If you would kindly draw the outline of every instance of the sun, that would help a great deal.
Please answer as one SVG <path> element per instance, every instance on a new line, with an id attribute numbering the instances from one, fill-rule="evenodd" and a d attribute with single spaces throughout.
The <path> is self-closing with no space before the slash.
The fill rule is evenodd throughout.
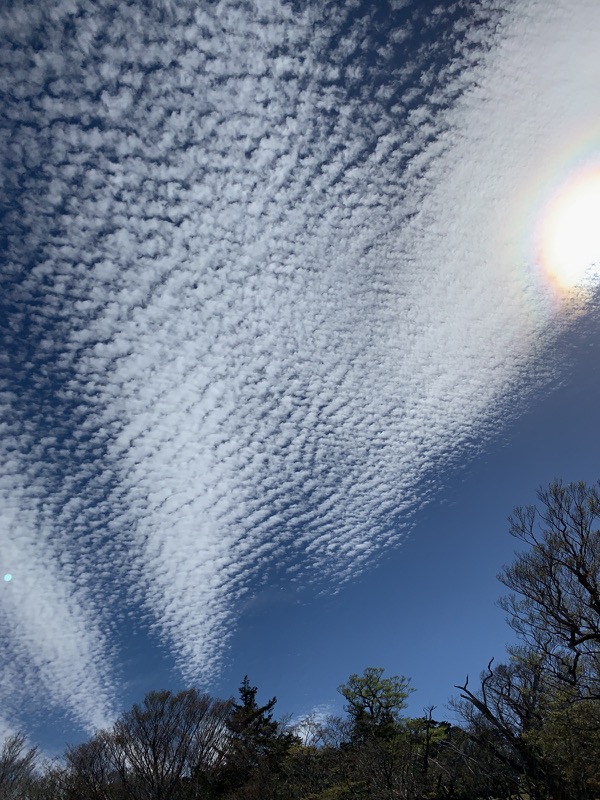
<path id="1" fill-rule="evenodd" d="M 552 281 L 563 291 L 571 290 L 599 275 L 600 261 L 600 166 L 593 169 L 585 169 L 572 176 L 559 188 L 543 210 L 537 234 L 538 259 Z"/>

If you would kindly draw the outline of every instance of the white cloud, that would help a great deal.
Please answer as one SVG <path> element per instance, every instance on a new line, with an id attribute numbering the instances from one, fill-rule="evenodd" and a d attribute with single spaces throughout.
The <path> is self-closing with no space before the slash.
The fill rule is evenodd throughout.
<path id="1" fill-rule="evenodd" d="M 111 627 L 121 600 L 98 594 L 122 581 L 172 648 L 186 679 L 204 678 L 218 668 L 240 593 L 273 561 L 298 578 L 348 579 L 370 564 L 381 547 L 396 541 L 444 467 L 468 450 L 472 439 L 496 427 L 544 376 L 537 358 L 551 342 L 556 321 L 549 296 L 532 275 L 516 219 L 527 190 L 561 155 L 561 144 L 599 118 L 594 32 L 600 22 L 596 3 L 523 3 L 504 16 L 502 4 L 480 4 L 470 25 L 452 7 L 424 21 L 396 2 L 391 32 L 379 31 L 372 8 L 359 20 L 348 3 L 294 11 L 291 5 L 226 2 L 203 8 L 181 3 L 154 19 L 131 4 L 77 4 L 58 3 L 52 15 L 5 10 L 3 31 L 20 47 L 4 48 L 14 94 L 3 172 L 16 199 L 8 251 L 12 263 L 6 379 L 8 416 L 18 419 L 6 495 L 13 518 L 14 557 L 28 570 L 26 602 L 14 597 L 1 610 L 27 674 L 28 692 L 38 672 L 82 723 L 93 727 L 111 714 Z M 411 31 L 426 21 L 422 47 L 409 50 Z M 65 687 L 75 682 L 79 693 L 69 701 Z M 34 52 L 36 28 L 45 42 Z M 436 24 L 454 33 L 437 38 Z"/>
<path id="2" fill-rule="evenodd" d="M 45 497 L 48 488 L 19 464 L 20 458 L 6 452 L 6 447 L 29 449 L 34 443 L 5 437 L 2 448 L 3 471 L 0 481 L 0 548 L 3 573 L 11 574 L 12 580 L 1 585 L 0 623 L 3 633 L 0 667 L 3 712 L 14 724 L 33 708 L 46 707 L 66 711 L 90 732 L 109 723 L 115 712 L 114 692 L 111 686 L 110 650 L 94 609 L 95 604 L 88 595 L 68 543 L 63 540 L 60 529 L 60 515 Z M 29 479 L 26 486 L 22 482 L 24 477 Z"/>
<path id="3" fill-rule="evenodd" d="M 0 717 L 0 748 L 4 740 L 11 736 L 15 735 L 17 732 L 12 724 L 8 723 L 4 718 Z"/>

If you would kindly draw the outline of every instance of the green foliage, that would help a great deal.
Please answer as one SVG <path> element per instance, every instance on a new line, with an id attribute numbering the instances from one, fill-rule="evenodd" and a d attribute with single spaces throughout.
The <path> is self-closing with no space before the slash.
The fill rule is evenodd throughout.
<path id="1" fill-rule="evenodd" d="M 317 793 L 306 795 L 303 800 L 357 800 L 365 795 L 366 788 L 364 782 L 352 781 L 346 781 L 346 782 L 334 785 Z"/>
<path id="2" fill-rule="evenodd" d="M 410 686 L 410 680 L 403 676 L 383 677 L 384 668 L 367 667 L 361 676 L 354 674 L 350 676 L 346 684 L 341 685 L 338 690 L 347 701 L 346 710 L 353 722 L 353 737 L 360 739 L 371 736 L 386 737 L 393 736 L 401 719 L 400 713 L 406 706 L 406 700 L 413 690 Z"/>

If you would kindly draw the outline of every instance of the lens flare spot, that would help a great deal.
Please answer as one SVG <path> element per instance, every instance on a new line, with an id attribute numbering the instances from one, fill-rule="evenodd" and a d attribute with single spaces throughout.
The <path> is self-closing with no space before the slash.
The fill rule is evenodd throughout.
<path id="1" fill-rule="evenodd" d="M 10 582 L 12 579 L 12 574 L 8 573 L 7 572 L 4 576 L 4 581 L 6 582 Z"/>
<path id="2" fill-rule="evenodd" d="M 598 277 L 600 264 L 600 166 L 593 169 L 584 169 L 569 178 L 555 193 L 543 210 L 536 237 L 539 261 L 553 283 L 563 291 L 571 290 Z"/>

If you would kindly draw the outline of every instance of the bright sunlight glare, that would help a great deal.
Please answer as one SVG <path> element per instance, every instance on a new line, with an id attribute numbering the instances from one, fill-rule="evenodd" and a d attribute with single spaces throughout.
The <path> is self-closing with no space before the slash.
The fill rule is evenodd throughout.
<path id="1" fill-rule="evenodd" d="M 560 289 L 569 290 L 582 284 L 593 275 L 597 275 L 600 262 L 600 167 L 596 167 L 592 170 L 586 169 L 571 177 L 556 193 L 544 209 L 539 227 L 537 239 L 541 263 L 551 279 Z"/>

